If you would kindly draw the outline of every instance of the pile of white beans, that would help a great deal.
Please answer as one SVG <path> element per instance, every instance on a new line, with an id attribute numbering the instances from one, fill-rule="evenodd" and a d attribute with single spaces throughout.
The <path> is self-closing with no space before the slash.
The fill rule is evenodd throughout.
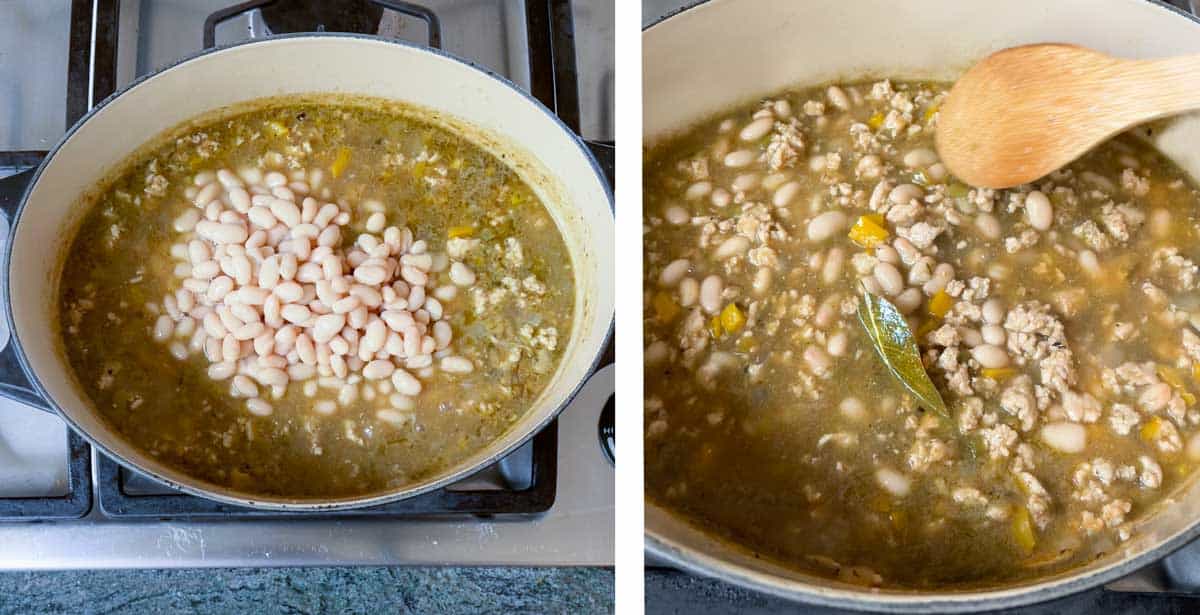
<path id="1" fill-rule="evenodd" d="M 253 168 L 198 173 L 185 193 L 193 206 L 173 221 L 181 240 L 170 248 L 181 287 L 165 296 L 152 334 L 179 360 L 201 352 L 210 363 L 206 373 L 216 381 L 231 380 L 230 395 L 246 399 L 246 409 L 262 417 L 274 412 L 267 398 L 281 399 L 292 382 L 303 383 L 305 396 L 317 397 L 318 387 L 337 389 L 336 398 L 314 402 L 313 410 L 325 415 L 358 400 L 360 384 L 364 396 L 388 401 L 376 417 L 399 425 L 422 389 L 421 379 L 433 376 L 435 367 L 453 375 L 472 372 L 472 361 L 451 353 L 452 331 L 443 302 L 454 300 L 459 288 L 475 284 L 475 274 L 464 264 L 430 251 L 425 240 L 415 240 L 409 228 L 387 227 L 382 203 L 366 201 L 362 207 L 371 212 L 351 249 L 342 248 L 342 233 L 349 230 L 352 215 L 346 203 L 322 202 L 309 193 L 331 200 L 328 188 L 321 189 L 324 171 L 293 171 L 290 175 Z M 444 272 L 450 283 L 435 287 L 432 281 Z"/>

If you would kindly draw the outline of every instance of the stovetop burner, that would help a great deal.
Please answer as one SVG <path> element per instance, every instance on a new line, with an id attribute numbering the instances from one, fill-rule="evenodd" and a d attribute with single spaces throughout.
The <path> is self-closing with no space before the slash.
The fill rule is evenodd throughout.
<path id="1" fill-rule="evenodd" d="M 98 510 L 108 519 L 202 519 L 379 518 L 422 517 L 452 515 L 476 517 L 536 515 L 552 509 L 557 492 L 559 426 L 557 420 L 511 455 L 465 481 L 423 495 L 372 508 L 314 514 L 256 510 L 229 505 L 174 491 L 127 469 L 100 453 L 93 462 L 90 447 L 77 435 L 68 431 L 69 469 L 65 495 L 41 497 L 0 497 L 0 521 L 58 520 L 85 517 L 93 508 L 93 493 Z M 287 0 L 256 0 L 214 9 L 203 20 L 202 35 L 205 47 L 214 46 L 220 25 L 242 19 L 250 38 L 282 33 L 336 31 L 411 38 L 408 21 L 422 27 L 427 45 L 440 48 L 442 36 L 439 12 L 419 4 L 390 0 L 343 0 L 316 3 Z M 124 3 L 114 0 L 72 0 L 66 119 L 71 123 L 117 88 L 122 28 L 131 26 L 119 13 Z M 578 92 L 570 2 L 566 0 L 529 0 L 524 6 L 531 91 L 545 104 L 559 113 L 570 127 L 579 129 Z M 11 215 L 32 173 L 27 171 L 0 180 L 0 210 Z M 18 169 L 36 164 L 46 153 L 39 151 L 0 152 L 0 166 Z M 13 359 L 7 347 L 0 356 L 0 391 L 5 390 L 4 382 L 21 382 L 24 378 L 11 359 L 6 371 L 3 358 Z M 591 143 L 612 182 L 612 143 Z M 169 5 L 140 9 L 139 22 L 147 11 L 178 9 Z M 601 425 L 602 433 L 612 427 Z"/>

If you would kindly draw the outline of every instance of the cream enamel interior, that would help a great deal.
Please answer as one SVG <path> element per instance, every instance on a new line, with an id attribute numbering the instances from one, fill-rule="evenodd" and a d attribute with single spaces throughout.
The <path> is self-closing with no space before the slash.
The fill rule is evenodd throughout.
<path id="1" fill-rule="evenodd" d="M 725 109 L 787 88 L 874 77 L 950 80 L 977 59 L 996 49 L 1036 42 L 1063 42 L 1088 46 L 1124 58 L 1148 58 L 1200 52 L 1200 24 L 1146 0 L 1010 0 L 1003 2 L 932 0 L 905 3 L 882 0 L 712 0 L 653 25 L 643 34 L 644 135 L 650 144 Z M 802 573 L 773 564 L 706 535 L 652 502 L 646 502 L 647 547 L 653 554 L 684 568 L 786 597 L 850 608 L 946 610 L 993 608 L 1045 600 L 1128 573 L 1164 554 L 1164 542 L 1179 547 L 1185 534 L 1194 536 L 1200 516 L 1200 486 L 1194 478 L 1162 511 L 1147 520 L 1123 549 L 1080 569 L 1019 585 L 934 592 L 871 590 Z M 1196 179 L 1200 176 L 1200 119 L 1192 114 L 1155 127 L 1152 141 Z"/>
<path id="2" fill-rule="evenodd" d="M 551 419 L 586 377 L 608 334 L 613 312 L 613 217 L 603 180 L 575 138 L 551 116 L 509 86 L 459 62 L 428 51 L 368 38 L 341 36 L 303 36 L 272 39 L 218 51 L 182 63 L 139 83 L 90 117 L 54 153 L 31 188 L 14 231 L 9 274 L 13 323 L 32 372 L 69 420 L 93 440 L 133 464 L 169 482 L 226 501 L 274 508 L 366 505 L 424 491 L 461 476 L 515 447 Z M 548 206 L 566 240 L 575 267 L 576 299 L 573 330 L 560 366 L 538 401 L 504 436 L 459 465 L 403 490 L 327 502 L 256 498 L 194 480 L 129 447 L 97 415 L 70 380 L 64 359 L 55 351 L 54 304 L 58 258 L 82 212 L 78 198 L 138 147 L 181 122 L 221 107 L 263 97 L 316 92 L 365 95 L 398 100 L 443 113 L 449 121 L 472 127 L 465 135 L 495 155 L 504 155 Z"/>

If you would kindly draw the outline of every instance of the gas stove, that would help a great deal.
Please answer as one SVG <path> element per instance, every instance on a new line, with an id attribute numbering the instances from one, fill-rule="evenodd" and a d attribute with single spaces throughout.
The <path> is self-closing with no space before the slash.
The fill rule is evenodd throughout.
<path id="1" fill-rule="evenodd" d="M 176 492 L 123 467 L 93 449 L 33 399 L 13 400 L 7 383 L 20 379 L 20 372 L 0 366 L 0 569 L 36 569 L 229 566 L 449 564 L 460 565 L 613 565 L 614 509 L 611 429 L 614 382 L 611 346 L 602 364 L 555 422 L 505 459 L 452 486 L 419 496 L 370 509 L 313 514 L 280 513 L 239 508 Z M 6 4 L 0 39 L 0 205 L 18 200 L 35 167 L 66 129 L 96 103 L 138 78 L 210 47 L 289 32 L 355 32 L 439 48 L 503 76 L 541 100 L 584 138 L 612 180 L 613 132 L 613 8 L 611 3 L 562 0 L 427 0 L 421 3 L 377 0 L 302 2 L 291 0 L 75 0 L 55 2 L 23 0 Z M 0 223 L 0 253 L 7 234 L 7 220 Z M 0 349 L 9 334 L 0 318 Z"/>

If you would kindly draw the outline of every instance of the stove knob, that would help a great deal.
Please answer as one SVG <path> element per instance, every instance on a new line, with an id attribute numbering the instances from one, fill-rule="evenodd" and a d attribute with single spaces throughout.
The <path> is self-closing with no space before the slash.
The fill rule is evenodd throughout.
<path id="1" fill-rule="evenodd" d="M 611 464 L 615 465 L 615 394 L 609 396 L 601 413 L 598 425 L 598 435 L 601 449 L 605 456 Z"/>

